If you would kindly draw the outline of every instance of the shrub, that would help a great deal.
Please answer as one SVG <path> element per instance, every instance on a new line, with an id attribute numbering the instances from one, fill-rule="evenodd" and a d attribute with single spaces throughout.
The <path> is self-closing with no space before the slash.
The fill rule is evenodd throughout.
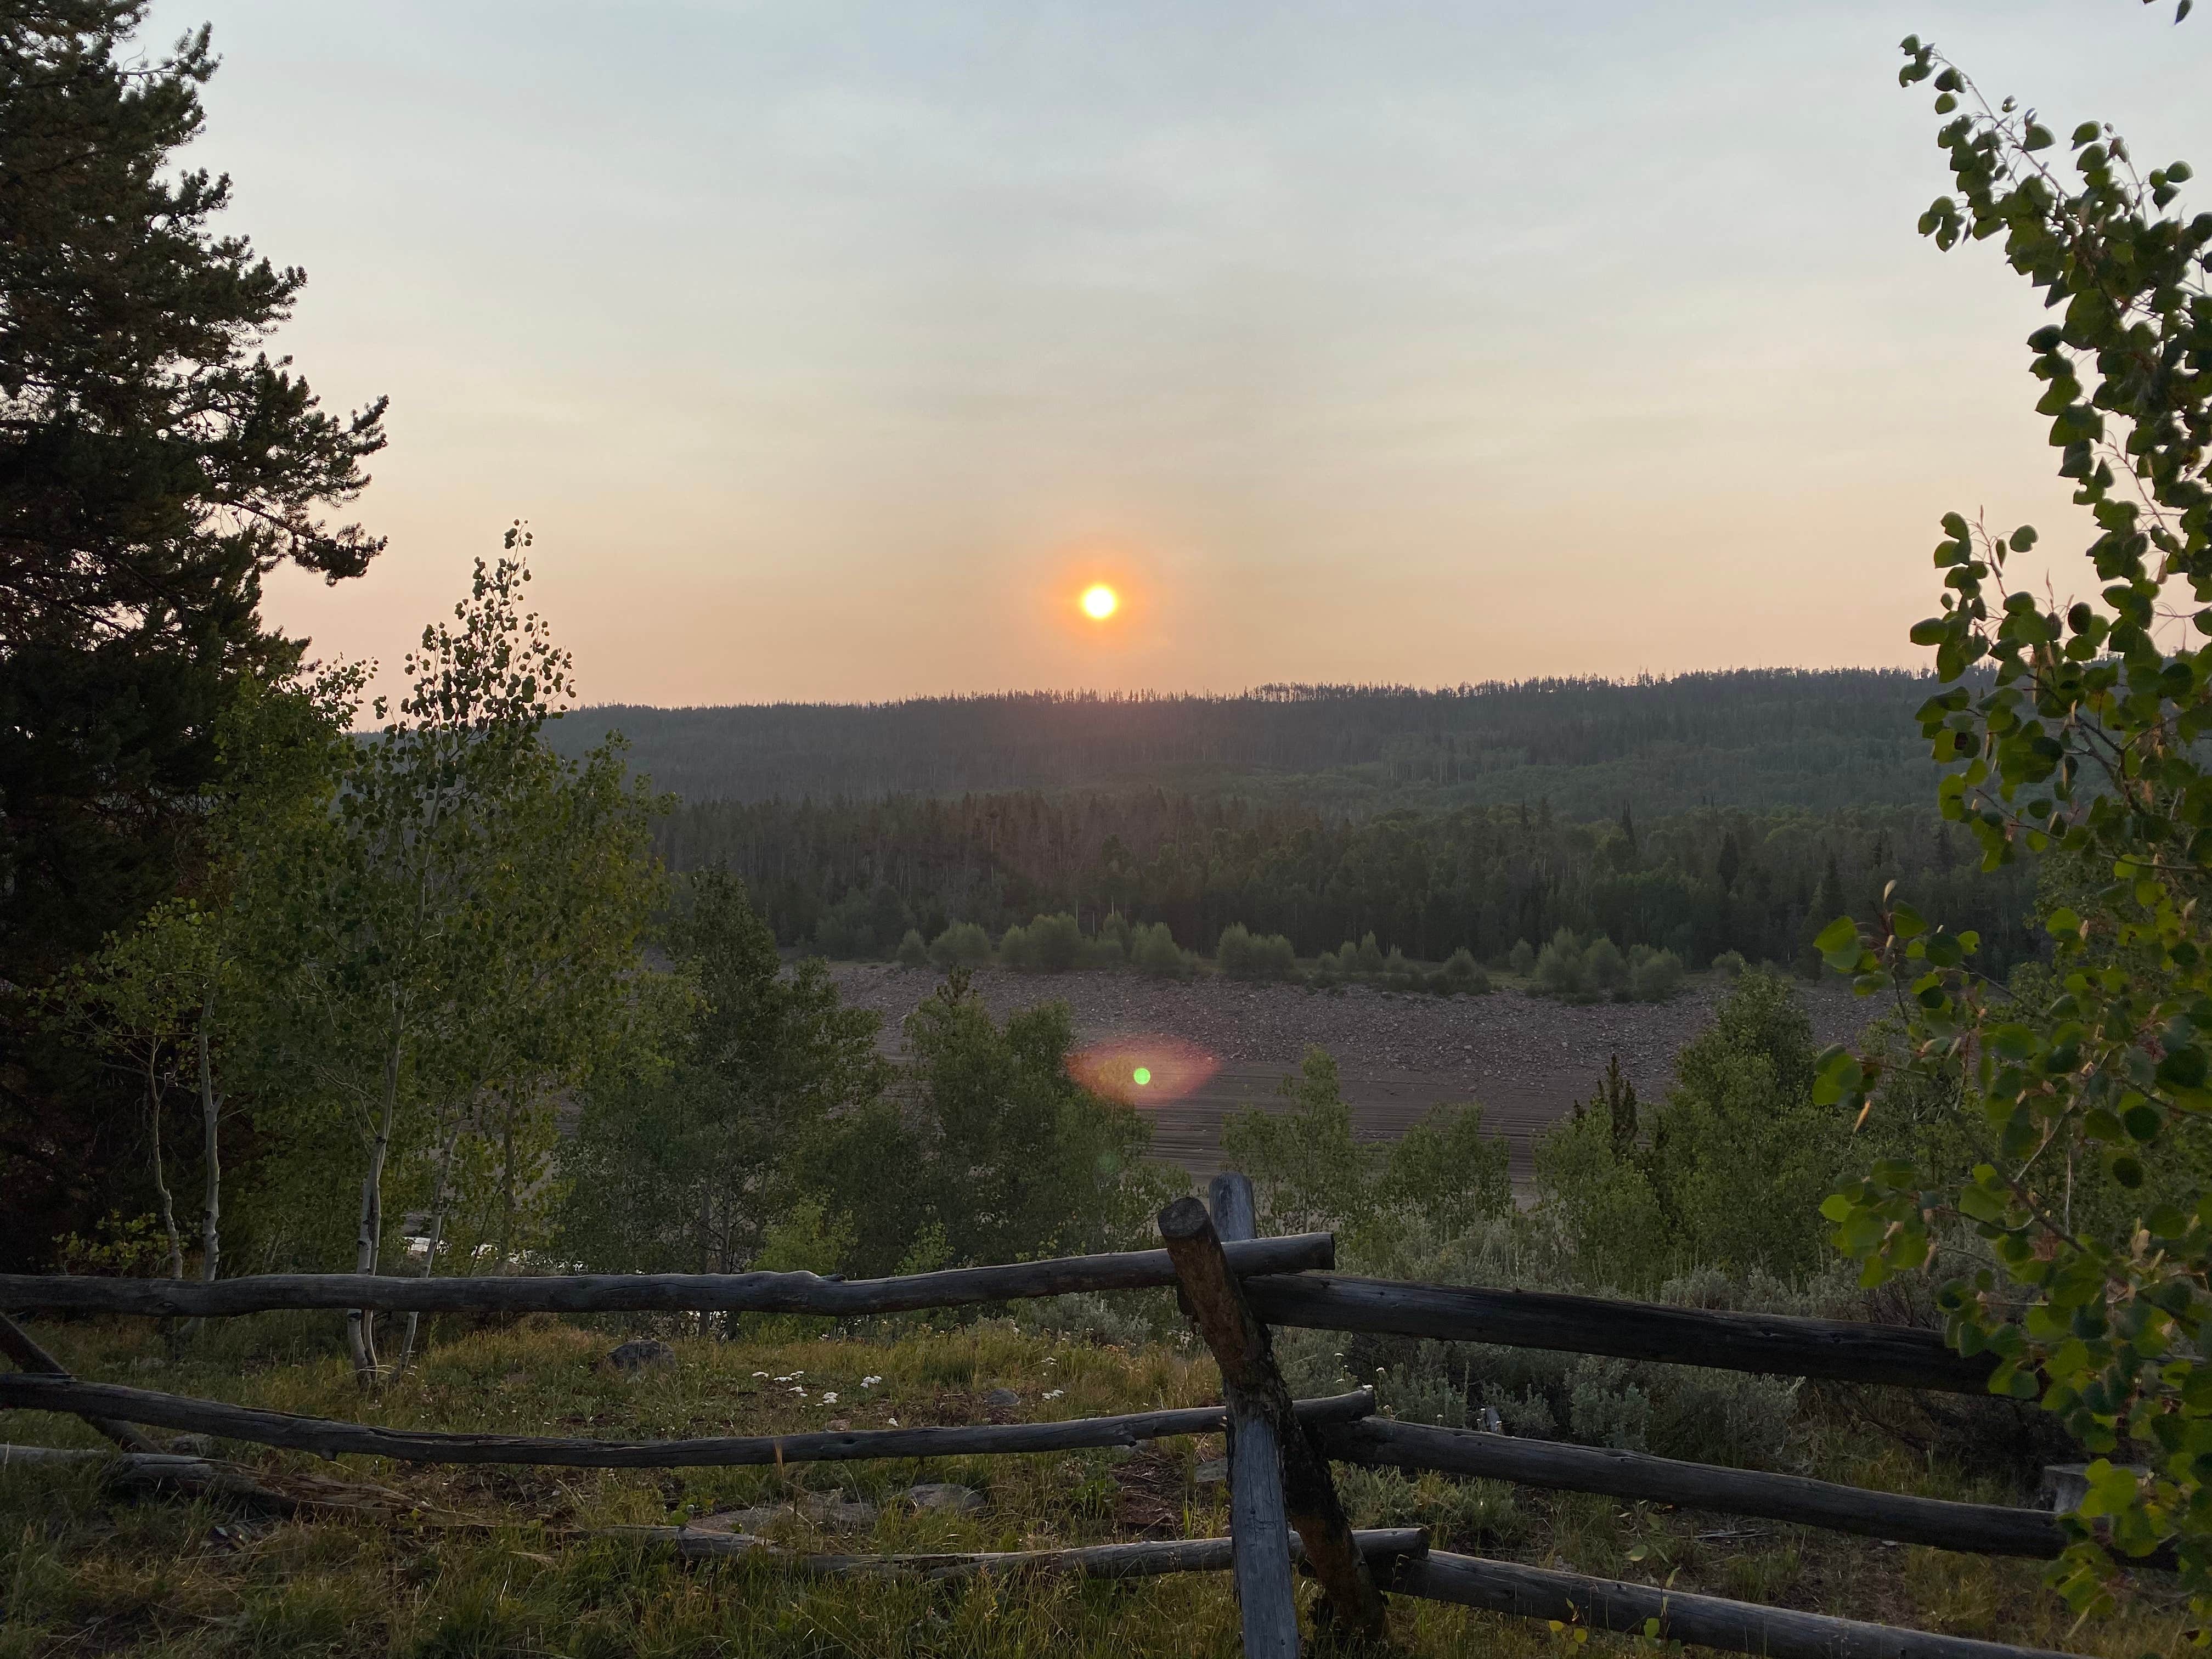
<path id="1" fill-rule="evenodd" d="M 988 935 L 980 925 L 971 921 L 954 923 L 939 933 L 928 947 L 929 961 L 940 969 L 980 966 L 990 961 L 991 944 Z"/>
<path id="2" fill-rule="evenodd" d="M 1525 976 L 1532 972 L 1536 958 L 1536 952 L 1527 939 L 1518 939 L 1507 954 L 1507 964 L 1509 970 L 1516 975 Z"/>
<path id="3" fill-rule="evenodd" d="M 1722 952 L 1713 957 L 1711 965 L 1712 970 L 1729 979 L 1739 978 L 1746 970 L 1747 965 L 1746 958 L 1740 951 L 1731 950 Z"/>
<path id="4" fill-rule="evenodd" d="M 1018 923 L 1008 927 L 1001 936 L 997 947 L 997 957 L 1001 966 L 1016 970 L 1027 970 L 1035 965 L 1030 946 L 1027 930 Z"/>
<path id="5" fill-rule="evenodd" d="M 900 966 L 914 968 L 927 966 L 929 961 L 928 950 L 919 930 L 909 927 L 903 935 L 897 948 L 895 959 Z"/>
<path id="6" fill-rule="evenodd" d="M 1227 977 L 1244 980 L 1288 979 L 1296 972 L 1293 948 L 1288 938 L 1279 934 L 1254 935 L 1240 922 L 1225 928 L 1220 937 L 1216 953 L 1221 973 Z"/>
<path id="7" fill-rule="evenodd" d="M 1025 932 L 1030 966 L 1041 972 L 1064 972 L 1075 967 L 1081 957 L 1085 941 L 1076 918 L 1068 913 L 1035 916 Z"/>
<path id="8" fill-rule="evenodd" d="M 1349 953 L 1357 965 L 1357 971 L 1363 975 L 1377 975 L 1384 970 L 1385 959 L 1377 944 L 1375 933 L 1370 930 L 1363 935 L 1356 946 L 1352 947 Z"/>
<path id="9" fill-rule="evenodd" d="M 1582 944 L 1571 932 L 1562 927 L 1535 957 L 1534 973 L 1536 989 L 1544 994 L 1565 998 L 1583 995 L 1587 988 Z"/>
<path id="10" fill-rule="evenodd" d="M 1680 958 L 1670 951 L 1652 951 L 1630 970 L 1629 993 L 1636 1001 L 1661 1002 L 1674 995 L 1681 988 L 1684 970 Z"/>
<path id="11" fill-rule="evenodd" d="M 1441 975 L 1444 989 L 1449 992 L 1477 994 L 1487 994 L 1492 988 L 1488 975 L 1467 948 L 1462 947 L 1454 952 L 1443 965 Z"/>
<path id="12" fill-rule="evenodd" d="M 1160 977 L 1185 977 L 1191 969 L 1191 958 L 1177 945 L 1168 926 L 1162 922 L 1138 927 L 1133 933 L 1130 959 L 1141 971 Z"/>
<path id="13" fill-rule="evenodd" d="M 1586 947 L 1583 954 L 1583 975 L 1589 988 L 1597 993 L 1617 995 L 1624 994 L 1628 987 L 1628 964 L 1618 947 L 1607 936 L 1601 934 Z"/>

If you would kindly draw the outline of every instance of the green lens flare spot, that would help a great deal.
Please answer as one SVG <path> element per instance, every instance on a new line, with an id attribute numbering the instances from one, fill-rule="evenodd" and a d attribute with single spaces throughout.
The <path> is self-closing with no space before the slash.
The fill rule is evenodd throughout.
<path id="1" fill-rule="evenodd" d="M 1141 1087 L 1149 1085 L 1152 1079 L 1152 1073 L 1149 1068 L 1141 1066 L 1135 1068 L 1133 1073 L 1133 1079 L 1135 1085 Z"/>

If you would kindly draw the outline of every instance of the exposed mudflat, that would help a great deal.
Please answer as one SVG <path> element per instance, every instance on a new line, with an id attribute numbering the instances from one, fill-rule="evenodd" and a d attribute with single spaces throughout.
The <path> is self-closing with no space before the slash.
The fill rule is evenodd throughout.
<path id="1" fill-rule="evenodd" d="M 1591 1093 L 1613 1054 L 1640 1094 L 1655 1098 L 1670 1084 L 1675 1052 L 1706 1024 L 1726 982 L 1700 975 L 1667 1003 L 1566 1005 L 1507 988 L 1482 997 L 1440 998 L 1352 988 L 1329 992 L 1204 978 L 1180 983 L 1109 972 L 1081 972 L 1048 976 L 980 969 L 974 985 L 997 1014 L 1055 999 L 1069 1003 L 1079 1041 L 1142 1057 L 1146 1041 L 1204 1050 L 1218 1069 L 1174 1098 L 1132 1095 L 1154 1121 L 1156 1152 L 1201 1175 L 1218 1168 L 1219 1126 L 1230 1112 L 1275 1101 L 1277 1085 L 1314 1043 L 1334 1055 L 1359 1134 L 1390 1139 L 1440 1103 L 1480 1101 L 1488 1124 L 1510 1139 L 1516 1179 L 1528 1176 L 1530 1138 Z M 939 982 L 935 972 L 870 964 L 837 964 L 832 970 L 848 1000 L 883 1013 L 885 1051 L 896 1052 L 902 1020 Z M 1874 1011 L 1838 980 L 1800 988 L 1820 1044 L 1848 1038 Z"/>

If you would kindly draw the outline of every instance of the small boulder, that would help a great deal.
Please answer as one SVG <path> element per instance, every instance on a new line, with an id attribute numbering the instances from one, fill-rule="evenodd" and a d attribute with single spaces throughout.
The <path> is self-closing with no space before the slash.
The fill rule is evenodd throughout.
<path id="1" fill-rule="evenodd" d="M 214 1436 L 200 1433 L 185 1433 L 173 1437 L 167 1444 L 167 1451 L 176 1455 L 204 1458 L 213 1457 L 216 1450 Z"/>
<path id="2" fill-rule="evenodd" d="M 1000 1408 L 1011 1407 L 1020 1404 L 1020 1398 L 1017 1392 L 1008 1388 L 1000 1387 L 990 1390 L 984 1395 L 983 1403 L 987 1407 Z"/>
<path id="3" fill-rule="evenodd" d="M 633 1339 L 618 1345 L 601 1361 L 601 1368 L 627 1379 L 634 1379 L 647 1371 L 674 1367 L 677 1357 L 671 1345 L 655 1339 Z"/>
<path id="4" fill-rule="evenodd" d="M 1195 1485 L 1224 1484 L 1228 1478 L 1228 1463 L 1225 1458 L 1210 1460 L 1199 1463 L 1194 1469 L 1193 1478 Z"/>
<path id="5" fill-rule="evenodd" d="M 685 1529 L 690 1531 L 740 1535 L 758 1534 L 778 1521 L 793 1519 L 793 1510 L 781 1506 L 762 1506 L 696 1516 L 684 1523 Z"/>
<path id="6" fill-rule="evenodd" d="M 927 1511 L 963 1515 L 978 1513 L 987 1508 L 987 1499 L 973 1488 L 953 1483 L 921 1483 L 910 1487 L 905 1494 L 906 1499 L 916 1508 Z"/>
<path id="7" fill-rule="evenodd" d="M 799 1509 L 809 1521 L 828 1530 L 866 1530 L 875 1525 L 880 1513 L 877 1505 L 860 1500 L 846 1498 L 842 1493 L 808 1493 L 804 1494 L 799 1501 Z"/>

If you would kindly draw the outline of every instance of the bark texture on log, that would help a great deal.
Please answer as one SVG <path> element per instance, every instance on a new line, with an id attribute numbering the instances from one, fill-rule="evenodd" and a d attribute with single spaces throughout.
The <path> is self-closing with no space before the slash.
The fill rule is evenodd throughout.
<path id="1" fill-rule="evenodd" d="M 4 1313 L 0 1313 L 0 1352 L 25 1374 L 73 1380 L 71 1374 Z M 160 1446 L 128 1423 L 88 1413 L 76 1413 L 83 1422 L 125 1452 L 159 1453 Z"/>
<path id="2" fill-rule="evenodd" d="M 13 1468 L 60 1468 L 96 1464 L 107 1485 L 125 1491 L 172 1491 L 232 1498 L 276 1514 L 337 1510 L 373 1513 L 389 1518 L 438 1519 L 443 1524 L 464 1524 L 461 1519 L 418 1504 L 406 1495 L 381 1486 L 334 1481 L 318 1476 L 254 1470 L 224 1460 L 171 1453 L 137 1453 L 0 1444 L 0 1473 Z"/>
<path id="3" fill-rule="evenodd" d="M 1229 1538 L 1150 1541 L 1036 1551 L 881 1556 L 804 1555 L 789 1552 L 750 1534 L 702 1532 L 684 1528 L 640 1527 L 596 1533 L 673 1548 L 689 1559 L 767 1559 L 797 1573 L 830 1575 L 915 1575 L 929 1578 L 960 1577 L 987 1572 L 1045 1572 L 1113 1579 L 1225 1569 L 1231 1565 L 1232 1544 Z M 1389 1576 L 1427 1552 L 1427 1535 L 1419 1528 L 1359 1531 L 1353 1539 L 1362 1555 Z"/>
<path id="4" fill-rule="evenodd" d="M 1331 1274 L 1247 1279 L 1243 1291 L 1259 1317 L 1273 1324 L 1536 1348 L 1762 1373 L 1985 1395 L 1992 1358 L 1960 1356 L 1934 1331 L 1792 1316 L 1714 1311 L 1549 1292 L 1411 1284 Z"/>
<path id="5" fill-rule="evenodd" d="M 1640 1633 L 1655 1620 L 1660 1640 L 1762 1656 L 1766 1659 L 2074 1659 L 2046 1650 L 1913 1631 L 1433 1551 L 1406 1565 L 1393 1589 L 1413 1595 L 1599 1630 Z"/>
<path id="6" fill-rule="evenodd" d="M 781 1436 L 633 1442 L 405 1431 L 294 1415 L 107 1384 L 0 1374 L 0 1407 L 73 1413 L 90 1408 L 134 1421 L 328 1455 L 363 1455 L 420 1462 L 617 1468 L 739 1467 L 817 1462 L 1042 1452 L 1133 1444 L 1142 1439 L 1221 1431 L 1226 1420 L 1224 1407 L 1207 1407 L 1048 1423 L 817 1432 Z M 1364 1391 L 1297 1403 L 1297 1413 L 1319 1420 L 1347 1421 L 1373 1411 L 1374 1395 Z"/>
<path id="7" fill-rule="evenodd" d="M 93 1312 L 147 1316 L 222 1316 L 283 1310 L 337 1310 L 426 1313 L 754 1312 L 849 1316 L 917 1310 L 1085 1291 L 1173 1286 L 1177 1278 L 1166 1250 L 1146 1250 L 957 1269 L 872 1281 L 842 1281 L 802 1272 L 726 1274 L 630 1274 L 434 1279 L 344 1273 L 258 1275 L 214 1281 L 121 1279 L 59 1275 L 0 1274 L 0 1310 Z M 1334 1236 L 1323 1233 L 1250 1241 L 1230 1251 L 1231 1266 L 1237 1274 L 1288 1274 L 1334 1265 Z"/>
<path id="8" fill-rule="evenodd" d="M 1307 1562 L 1325 1589 L 1336 1618 L 1347 1632 L 1364 1636 L 1381 1632 L 1384 1604 L 1363 1559 L 1351 1544 L 1351 1530 L 1326 1464 L 1299 1427 L 1264 1330 L 1241 1292 L 1205 1206 L 1194 1198 L 1184 1198 L 1161 1211 L 1158 1225 L 1176 1264 L 1186 1306 L 1222 1372 L 1224 1398 L 1231 1414 L 1268 1420 L 1280 1448 L 1282 1486 L 1286 1515 L 1305 1545 Z"/>
<path id="9" fill-rule="evenodd" d="M 2057 1557 L 2071 1540 L 2056 1516 L 2044 1511 L 1888 1493 L 1795 1476 L 1705 1465 L 1633 1453 L 1375 1419 L 1313 1429 L 1313 1436 L 1329 1457 L 1368 1467 L 1428 1469 L 1543 1487 L 1673 1504 L 1967 1553 L 2045 1559 Z M 2133 1560 L 2136 1565 L 2171 1566 L 2172 1553 Z"/>

